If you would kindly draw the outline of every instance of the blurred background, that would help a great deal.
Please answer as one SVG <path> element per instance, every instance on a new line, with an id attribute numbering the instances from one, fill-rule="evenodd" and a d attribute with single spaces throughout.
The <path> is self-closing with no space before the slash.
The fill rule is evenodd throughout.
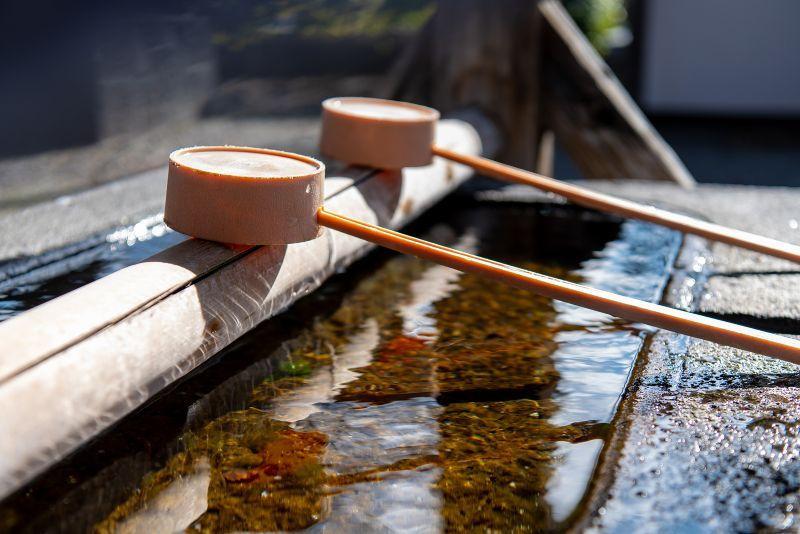
<path id="1" fill-rule="evenodd" d="M 402 96 L 426 103 L 438 103 L 423 76 L 411 90 L 406 83 L 415 66 L 414 52 L 440 5 L 430 0 L 315 0 L 293 1 L 240 0 L 61 2 L 54 1 L 4 2 L 2 9 L 0 100 L 0 212 L 162 166 L 171 150 L 178 146 L 216 143 L 266 145 L 313 153 L 320 99 L 335 95 Z M 569 13 L 698 181 L 768 185 L 800 185 L 800 34 L 795 27 L 800 18 L 800 2 L 790 0 L 564 0 Z M 515 63 L 524 65 L 531 48 L 499 41 L 519 38 L 512 32 L 494 32 L 498 53 L 520 54 Z M 554 174 L 561 179 L 582 178 L 556 139 Z M 504 0 L 493 4 L 498 11 L 520 3 Z M 455 50 L 467 45 L 462 32 L 452 44 Z M 480 2 L 464 0 L 464 11 Z M 504 158 L 516 163 L 525 162 L 518 156 Z"/>

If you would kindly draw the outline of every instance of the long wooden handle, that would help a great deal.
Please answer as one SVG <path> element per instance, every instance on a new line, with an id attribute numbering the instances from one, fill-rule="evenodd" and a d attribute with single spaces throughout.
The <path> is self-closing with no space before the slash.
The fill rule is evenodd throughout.
<path id="1" fill-rule="evenodd" d="M 633 321 L 643 323 L 699 338 L 800 364 L 800 341 L 750 328 L 654 304 L 550 277 L 463 252 L 357 220 L 320 209 L 317 215 L 319 224 L 403 253 L 423 258 L 460 271 L 477 274 L 533 291 L 544 296 Z"/>
<path id="2" fill-rule="evenodd" d="M 642 220 L 708 239 L 800 263 L 800 247 L 774 239 L 699 220 L 694 218 L 596 192 L 528 171 L 523 170 L 480 157 L 462 154 L 434 145 L 433 154 L 468 166 L 485 175 L 502 180 L 531 186 L 563 197 L 574 203 L 629 218 Z"/>

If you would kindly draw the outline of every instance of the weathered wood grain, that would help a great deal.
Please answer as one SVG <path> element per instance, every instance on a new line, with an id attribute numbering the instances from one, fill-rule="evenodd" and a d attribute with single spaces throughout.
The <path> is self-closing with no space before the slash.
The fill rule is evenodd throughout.
<path id="1" fill-rule="evenodd" d="M 541 131 L 539 58 L 541 19 L 534 2 L 527 0 L 506 0 L 491 2 L 483 0 L 440 0 L 436 12 L 403 53 L 389 74 L 379 94 L 388 98 L 428 104 L 447 114 L 470 108 L 477 109 L 489 116 L 503 137 L 496 156 L 502 161 L 525 168 L 535 168 L 538 155 L 537 147 Z"/>
<path id="2" fill-rule="evenodd" d="M 559 1 L 553 0 L 541 0 L 538 6 L 544 20 L 543 45 L 543 109 L 546 127 L 553 131 L 586 179 L 640 179 L 673 181 L 685 187 L 692 187 L 695 181 L 673 150 L 656 131 L 613 73 L 576 26 Z"/>
<path id="3" fill-rule="evenodd" d="M 492 118 L 503 139 L 497 154 L 499 161 L 546 174 L 552 168 L 553 140 L 552 132 L 587 179 L 644 179 L 673 181 L 685 187 L 692 187 L 694 179 L 673 151 L 659 135 L 609 68 L 575 24 L 558 0 L 505 0 L 494 2 L 478 0 L 441 0 L 436 13 L 406 50 L 388 77 L 381 94 L 390 98 L 427 103 L 440 110 L 450 112 L 463 108 L 476 108 Z"/>

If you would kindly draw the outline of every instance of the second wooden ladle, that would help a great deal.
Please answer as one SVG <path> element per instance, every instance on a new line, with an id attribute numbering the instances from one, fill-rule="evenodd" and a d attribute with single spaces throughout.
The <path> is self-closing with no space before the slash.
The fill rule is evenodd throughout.
<path id="1" fill-rule="evenodd" d="M 320 149 L 323 154 L 348 163 L 388 169 L 431 164 L 434 155 L 471 167 L 481 174 L 505 181 L 527 185 L 558 195 L 576 204 L 628 218 L 642 220 L 683 232 L 783 259 L 800 263 L 800 247 L 788 243 L 615 197 L 480 157 L 459 153 L 434 144 L 434 133 L 440 112 L 428 107 L 390 100 L 356 97 L 336 97 L 323 101 L 322 131 Z"/>

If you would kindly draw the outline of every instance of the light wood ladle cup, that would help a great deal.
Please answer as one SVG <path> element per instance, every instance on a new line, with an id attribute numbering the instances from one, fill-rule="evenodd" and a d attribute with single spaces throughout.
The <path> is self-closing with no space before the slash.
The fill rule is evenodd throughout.
<path id="1" fill-rule="evenodd" d="M 306 156 L 271 150 L 241 147 L 218 146 L 214 147 L 195 147 L 172 152 L 170 160 L 164 221 L 172 228 L 191 236 L 223 242 L 253 245 L 281 245 L 315 239 L 324 226 L 406 254 L 417 256 L 464 272 L 473 273 L 536 292 L 541 295 L 619 317 L 800 364 L 800 341 L 588 287 L 518 268 L 446 247 L 325 210 L 322 205 L 325 168 L 321 162 Z"/>
<path id="2" fill-rule="evenodd" d="M 783 259 L 800 263 L 800 247 L 784 242 L 604 194 L 480 157 L 463 154 L 435 145 L 434 140 L 435 127 L 439 117 L 438 111 L 428 107 L 390 100 L 356 97 L 335 97 L 322 102 L 322 130 L 320 146 L 322 154 L 348 163 L 364 165 L 384 169 L 395 169 L 429 164 L 435 155 L 470 167 L 481 174 L 504 181 L 527 185 L 558 195 L 576 204 L 624 217 L 645 221 L 683 232 Z"/>

